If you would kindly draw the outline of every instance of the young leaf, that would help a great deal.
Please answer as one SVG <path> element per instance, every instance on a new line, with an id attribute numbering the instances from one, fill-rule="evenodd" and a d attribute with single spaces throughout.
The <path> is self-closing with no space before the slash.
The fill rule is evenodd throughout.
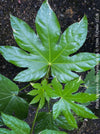
<path id="1" fill-rule="evenodd" d="M 69 55 L 74 53 L 82 46 L 86 39 L 87 31 L 87 18 L 85 15 L 80 22 L 72 24 L 72 25 L 68 27 L 62 35 L 60 35 L 60 27 L 59 23 L 55 14 L 50 7 L 47 0 L 43 2 L 43 3 L 37 14 L 35 24 L 36 24 L 37 36 L 35 33 L 28 25 L 28 24 L 21 20 L 11 15 L 11 25 L 13 30 L 13 34 L 16 41 L 20 48 L 9 46 L 1 46 L 0 48 L 0 52 L 8 62 L 20 67 L 27 68 L 27 69 L 21 72 L 16 76 L 14 80 L 23 82 L 37 80 L 45 76 L 48 72 L 48 68 L 52 69 L 51 70 L 51 74 L 54 78 L 56 76 L 59 81 L 63 83 L 67 83 L 66 82 L 78 77 L 78 75 L 72 71 L 81 72 L 88 70 L 92 68 L 97 64 L 96 59 L 97 58 L 96 54 L 88 53 L 82 53 L 71 56 Z"/>
<path id="2" fill-rule="evenodd" d="M 61 113 L 65 116 L 65 117 L 68 122 L 72 127 L 77 128 L 77 125 L 74 117 L 71 111 L 72 110 L 78 115 L 84 117 L 84 118 L 97 119 L 97 117 L 87 108 L 86 107 L 79 104 L 77 104 L 74 102 L 83 103 L 93 101 L 97 99 L 96 94 L 80 93 L 76 93 L 74 92 L 78 90 L 78 88 L 76 88 L 77 87 L 79 87 L 80 83 L 84 82 L 79 78 L 76 79 L 72 81 L 71 80 L 72 85 L 70 85 L 70 81 L 66 86 L 65 84 L 65 88 L 61 90 L 61 88 L 59 88 L 59 86 L 58 87 L 58 88 L 57 90 L 57 86 L 55 88 L 55 84 L 56 85 L 61 85 L 60 84 L 56 79 L 53 79 L 52 84 L 53 89 L 52 92 L 54 92 L 53 95 L 54 98 L 54 93 L 58 94 L 55 96 L 59 96 L 60 100 L 53 105 L 53 116 L 55 120 Z M 74 84 L 75 86 L 75 90 L 74 88 Z M 79 86 L 76 86 L 77 85 Z"/>
<path id="3" fill-rule="evenodd" d="M 47 129 L 39 133 L 42 134 L 68 134 L 66 133 L 61 131 L 49 130 Z"/>
<path id="4" fill-rule="evenodd" d="M 14 117 L 10 115 L 5 115 L 7 114 L 2 113 L 2 117 L 4 124 L 12 130 L 12 131 L 9 131 L 11 132 L 13 132 L 8 134 L 30 134 L 30 129 L 29 125 L 25 122 Z M 6 132 L 7 130 L 9 132 L 8 130 L 1 129 L 2 132 L 2 130 Z"/>
<path id="5" fill-rule="evenodd" d="M 95 69 L 92 69 L 86 76 L 86 77 L 84 81 L 85 81 L 85 84 L 87 88 L 86 91 L 85 91 L 86 93 L 92 93 L 92 94 L 96 94 L 98 92 L 98 94 L 100 93 L 100 69 L 97 74 L 95 75 Z M 99 88 L 97 89 L 97 88 Z M 98 90 L 98 91 L 97 91 Z"/>
<path id="6" fill-rule="evenodd" d="M 28 103 L 23 99 L 19 97 L 18 96 L 19 89 L 17 85 L 10 80 L 4 76 L 0 74 L 0 111 L 10 114 L 12 114 L 14 112 L 16 116 L 22 119 L 26 118 L 28 113 Z"/>
<path id="7" fill-rule="evenodd" d="M 34 132 L 36 134 L 40 134 L 38 133 L 46 129 L 57 130 L 59 130 L 55 123 L 55 121 L 53 119 L 52 113 L 44 112 L 40 112 L 38 115 L 38 116 L 36 120 L 36 124 Z"/>
<path id="8" fill-rule="evenodd" d="M 51 89 L 49 83 L 48 85 L 46 79 L 45 79 L 40 83 L 42 84 L 38 83 L 32 84 L 32 85 L 35 89 L 29 92 L 28 94 L 34 96 L 35 96 L 31 102 L 30 103 L 30 104 L 34 104 L 38 102 L 39 102 L 39 107 L 40 109 L 44 106 L 45 102 L 45 98 L 48 102 L 49 101 L 49 97 L 50 98 L 48 93 L 48 89 L 49 91 Z"/>

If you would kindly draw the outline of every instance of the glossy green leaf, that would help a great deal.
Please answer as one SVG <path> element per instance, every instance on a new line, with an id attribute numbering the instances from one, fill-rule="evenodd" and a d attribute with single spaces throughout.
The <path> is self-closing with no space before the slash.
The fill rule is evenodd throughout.
<path id="1" fill-rule="evenodd" d="M 46 129 L 57 130 L 59 130 L 55 123 L 55 121 L 53 119 L 52 113 L 46 112 L 40 112 L 38 115 L 37 119 L 36 120 L 36 125 L 34 131 L 35 134 L 37 134 L 42 131 Z"/>
<path id="2" fill-rule="evenodd" d="M 62 131 L 60 131 L 50 130 L 47 129 L 39 133 L 42 134 L 68 134 Z"/>
<path id="3" fill-rule="evenodd" d="M 43 46 L 44 46 L 46 51 L 44 51 L 46 55 L 45 56 L 49 63 L 51 63 L 53 59 L 55 56 L 55 52 L 54 50 L 56 49 L 55 46 L 59 39 L 60 35 L 60 26 L 57 18 L 55 14 L 50 7 L 47 1 L 45 1 L 42 5 L 37 14 L 35 23 L 36 25 L 36 29 L 39 36 L 42 42 Z"/>
<path id="4" fill-rule="evenodd" d="M 87 93 L 98 94 L 99 96 L 100 90 L 100 69 L 96 75 L 95 74 L 95 69 L 92 69 L 86 76 L 85 81 L 84 79 L 86 87 L 87 88 L 85 92 Z"/>
<path id="5" fill-rule="evenodd" d="M 49 84 L 47 84 L 47 80 L 45 79 L 40 83 L 42 84 L 38 83 L 37 83 L 31 85 L 36 89 L 34 89 L 27 94 L 34 96 L 35 96 L 31 102 L 30 103 L 30 104 L 34 104 L 38 102 L 39 102 L 39 107 L 40 109 L 44 106 L 45 102 L 46 99 L 49 103 L 50 96 L 49 98 L 49 95 L 48 90 L 52 89 L 51 88 Z"/>
<path id="6" fill-rule="evenodd" d="M 55 119 L 56 125 L 58 128 L 69 130 L 73 130 L 74 128 L 68 124 L 68 123 L 65 117 L 63 116 L 59 116 L 59 117 Z"/>
<path id="7" fill-rule="evenodd" d="M 59 130 L 59 128 L 65 129 L 68 130 L 73 130 L 73 129 L 68 123 L 66 120 L 67 119 L 63 117 L 65 116 L 60 116 L 55 120 L 54 121 L 52 113 L 48 112 L 40 112 L 38 115 L 37 119 L 36 120 L 36 124 L 35 128 L 34 133 L 37 134 L 42 131 L 46 129 L 55 130 Z"/>
<path id="8" fill-rule="evenodd" d="M 26 118 L 28 113 L 28 103 L 23 99 L 19 97 L 18 96 L 19 89 L 15 83 L 14 83 L 10 80 L 4 76 L 0 74 L 0 111 L 4 112 L 5 113 L 12 114 L 14 112 L 16 116 L 22 119 Z"/>
<path id="9" fill-rule="evenodd" d="M 18 119 L 10 115 L 6 115 L 6 114 L 2 113 L 2 118 L 5 125 L 12 130 L 11 132 L 12 132 L 11 134 L 30 134 L 30 128 L 29 125 L 25 122 L 21 120 Z M 7 133 L 8 134 L 8 133 Z M 9 134 L 10 134 L 10 133 Z"/>
<path id="10" fill-rule="evenodd" d="M 9 130 L 4 128 L 0 128 L 0 134 L 17 134 L 13 131 L 11 131 Z"/>
<path id="11" fill-rule="evenodd" d="M 64 90 L 62 87 L 62 90 L 59 82 L 58 82 L 56 78 L 52 80 L 52 86 L 53 90 L 52 90 L 53 98 L 55 93 L 56 94 L 55 97 L 58 96 L 59 96 L 59 101 L 54 104 L 53 107 L 53 116 L 55 120 L 61 113 L 65 116 L 65 117 L 67 121 L 72 127 L 77 128 L 76 120 L 75 119 L 71 111 L 71 110 L 75 112 L 76 114 L 85 118 L 96 119 L 98 118 L 89 110 L 89 109 L 84 106 L 83 106 L 80 104 L 76 104 L 75 102 L 79 103 L 83 103 L 93 101 L 97 99 L 97 98 L 96 94 L 80 93 L 75 93 L 73 92 L 77 91 L 80 84 L 84 82 L 79 78 L 75 79 L 76 80 L 71 81 L 71 85 L 69 81 L 68 84 L 65 85 Z M 60 85 L 58 87 L 58 90 L 56 85 Z M 74 90 L 74 86 L 75 84 L 75 88 Z"/>
<path id="12" fill-rule="evenodd" d="M 1 115 L 0 117 L 0 127 L 4 125 L 3 121 L 2 120 Z"/>
<path id="13" fill-rule="evenodd" d="M 81 53 L 71 56 L 70 55 L 74 53 L 82 46 L 86 39 L 87 31 L 87 18 L 84 14 L 84 16 L 80 22 L 75 23 L 68 27 L 62 35 L 59 34 L 61 34 L 60 27 L 58 20 L 55 14 L 48 4 L 48 1 L 44 1 L 37 14 L 35 22 L 36 25 L 37 35 L 35 33 L 28 25 L 28 24 L 23 21 L 22 20 L 11 15 L 11 25 L 13 30 L 13 34 L 16 41 L 20 48 L 8 46 L 1 46 L 0 48 L 0 52 L 8 62 L 20 67 L 27 68 L 27 69 L 21 72 L 16 76 L 14 80 L 19 81 L 25 82 L 30 81 L 37 80 L 43 77 L 50 72 L 53 77 L 57 76 L 57 78 L 60 82 L 65 83 L 78 77 L 78 75 L 74 72 L 83 72 L 92 68 L 97 64 L 96 60 L 97 58 L 96 54 L 88 53 Z"/>

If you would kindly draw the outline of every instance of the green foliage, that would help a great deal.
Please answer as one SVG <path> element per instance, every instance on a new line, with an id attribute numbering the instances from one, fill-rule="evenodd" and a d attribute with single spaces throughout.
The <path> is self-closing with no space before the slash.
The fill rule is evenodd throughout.
<path id="1" fill-rule="evenodd" d="M 57 78 L 60 82 L 64 83 L 78 77 L 78 75 L 71 71 L 82 72 L 88 70 L 94 67 L 97 63 L 95 59 L 98 57 L 95 54 L 91 53 L 81 53 L 71 56 L 70 55 L 74 53 L 82 46 L 86 39 L 87 31 L 87 18 L 85 15 L 80 22 L 75 23 L 68 27 L 62 35 L 60 35 L 61 31 L 60 30 L 60 26 L 57 18 L 55 14 L 50 7 L 47 1 L 44 1 L 42 5 L 37 14 L 35 22 L 37 32 L 37 36 L 34 31 L 28 26 L 28 24 L 23 21 L 22 20 L 11 15 L 10 19 L 14 37 L 16 41 L 20 48 L 9 46 L 1 46 L 0 48 L 0 52 L 4 57 L 6 60 L 15 65 L 20 67 L 27 68 L 27 69 L 21 72 L 16 76 L 14 80 L 24 82 L 30 81 L 37 80 L 43 77 L 50 72 L 53 77 L 57 76 Z"/>
<path id="2" fill-rule="evenodd" d="M 14 132 L 4 128 L 0 128 L 0 134 L 16 134 Z"/>
<path id="3" fill-rule="evenodd" d="M 86 91 L 85 91 L 86 93 L 96 94 L 98 92 L 98 96 L 100 91 L 100 71 L 97 72 L 97 74 L 95 75 L 95 69 L 93 69 L 86 75 L 86 77 L 84 81 L 85 81 L 86 88 L 87 88 Z M 97 92 L 96 90 L 98 90 Z M 98 89 L 97 89 L 98 88 Z"/>
<path id="4" fill-rule="evenodd" d="M 22 119 L 26 118 L 28 113 L 28 103 L 23 99 L 18 96 L 19 89 L 17 85 L 10 80 L 4 76 L 0 74 L 0 112 L 6 112 L 4 113 L 12 114 L 14 112 L 16 116 Z"/>
<path id="5" fill-rule="evenodd" d="M 56 125 L 57 127 L 62 129 L 69 130 L 73 130 L 74 129 L 70 124 L 69 126 L 68 122 L 64 116 L 59 116 L 59 117 L 55 119 Z"/>
<path id="6" fill-rule="evenodd" d="M 35 83 L 31 85 L 35 88 L 35 89 L 29 92 L 28 94 L 34 96 L 35 96 L 33 100 L 32 100 L 30 104 L 34 104 L 38 102 L 39 102 L 39 107 L 40 109 L 44 106 L 45 102 L 45 98 L 49 103 L 49 97 L 48 90 L 50 90 L 50 87 L 48 83 L 47 85 L 47 80 L 45 79 L 40 83 L 42 84 L 38 83 Z"/>
<path id="7" fill-rule="evenodd" d="M 55 130 L 59 130 L 55 123 L 55 121 L 53 119 L 52 113 L 48 112 L 40 112 L 38 115 L 36 122 L 36 126 L 34 132 L 35 130 L 35 134 L 37 134 L 42 131 L 46 129 Z"/>
<path id="8" fill-rule="evenodd" d="M 60 116 L 55 120 L 54 121 L 53 116 L 51 112 L 40 112 L 38 115 L 36 122 L 35 133 L 36 134 L 37 134 L 42 131 L 46 129 L 51 130 L 59 130 L 59 128 L 65 129 L 68 130 L 73 130 L 73 128 L 69 125 L 67 121 L 64 117 L 65 116 Z"/>
<path id="9" fill-rule="evenodd" d="M 45 130 L 39 133 L 42 134 L 67 134 L 67 133 L 59 131 L 51 130 L 45 129 L 47 130 Z"/>
<path id="10" fill-rule="evenodd" d="M 53 106 L 53 116 L 55 120 L 61 113 L 65 116 L 65 117 L 68 122 L 72 127 L 77 128 L 76 120 L 75 119 L 71 111 L 72 110 L 78 115 L 84 117 L 84 118 L 97 119 L 97 118 L 89 109 L 84 106 L 80 104 L 76 104 L 75 102 L 80 103 L 84 103 L 96 100 L 97 99 L 96 94 L 80 93 L 74 93 L 77 91 L 80 84 L 84 82 L 79 78 L 76 79 L 72 81 L 67 83 L 64 88 L 65 89 L 63 89 L 61 84 L 56 80 L 56 78 L 52 80 L 52 83 L 51 83 L 54 90 L 50 91 L 50 95 L 54 97 L 58 97 L 60 98 L 58 102 L 56 102 Z"/>
<path id="11" fill-rule="evenodd" d="M 85 93 L 77 92 L 79 88 L 80 84 L 84 83 L 75 72 L 83 72 L 92 68 L 100 61 L 100 56 L 92 53 L 84 53 L 75 54 L 82 46 L 86 39 L 87 33 L 87 17 L 84 15 L 80 22 L 75 23 L 70 26 L 61 34 L 60 25 L 56 16 L 52 9 L 50 7 L 47 0 L 45 0 L 42 5 L 37 14 L 35 22 L 37 34 L 31 29 L 27 23 L 18 18 L 11 15 L 10 19 L 13 32 L 14 38 L 20 48 L 11 46 L 0 46 L 0 52 L 7 61 L 19 67 L 28 68 L 20 73 L 13 79 L 16 81 L 25 82 L 34 81 L 38 80 L 42 78 L 41 83 L 31 83 L 34 89 L 29 92 L 28 95 L 24 94 L 19 94 L 19 89 L 16 84 L 11 81 L 4 76 L 0 75 L 0 112 L 5 112 L 0 115 L 3 117 L 0 121 L 0 125 L 4 124 L 10 129 L 0 128 L 0 133 L 5 134 L 32 134 L 34 128 L 35 134 L 66 134 L 65 132 L 61 132 L 59 128 L 70 130 L 77 128 L 77 124 L 73 114 L 84 117 L 84 118 L 97 119 L 97 117 L 87 108 L 80 103 L 87 103 L 91 101 L 95 101 L 97 99 L 96 92 L 96 84 L 95 80 L 98 74 L 94 77 L 94 70 L 91 71 L 87 76 L 85 80 L 86 84 L 89 88 L 87 89 Z M 20 97 L 23 96 L 23 98 L 27 98 L 28 102 L 31 104 L 39 103 L 33 122 L 31 130 L 28 124 L 12 116 L 4 114 L 4 113 L 13 114 L 22 119 L 26 118 L 28 111 L 28 103 Z M 38 112 L 44 105 L 46 100 L 48 102 L 49 112 L 41 112 L 38 116 Z M 50 99 L 57 99 L 53 106 L 52 112 L 49 105 Z M 50 84 L 48 84 L 48 80 L 50 75 L 54 78 Z M 62 83 L 66 83 L 62 87 Z M 34 96 L 34 98 L 30 98 L 30 96 Z M 34 127 L 36 122 L 36 127 Z M 20 96 L 19 98 L 18 93 Z"/>
<path id="12" fill-rule="evenodd" d="M 4 125 L 3 121 L 2 120 L 1 115 L 0 117 L 0 127 Z"/>
<path id="13" fill-rule="evenodd" d="M 25 122 L 18 119 L 10 115 L 9 115 L 2 113 L 2 118 L 4 123 L 7 127 L 11 129 L 11 130 L 6 129 L 2 128 L 0 128 L 0 133 L 5 134 L 30 134 L 30 129 L 29 125 Z"/>

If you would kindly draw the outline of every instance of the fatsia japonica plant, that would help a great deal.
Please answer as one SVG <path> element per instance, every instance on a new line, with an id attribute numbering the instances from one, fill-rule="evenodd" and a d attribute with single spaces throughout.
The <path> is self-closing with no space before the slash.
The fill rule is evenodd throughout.
<path id="1" fill-rule="evenodd" d="M 9 46 L 0 46 L 0 52 L 7 61 L 19 67 L 28 68 L 18 74 L 14 79 L 14 81 L 29 82 L 33 89 L 29 92 L 27 94 L 33 98 L 29 103 L 25 100 L 19 96 L 20 90 L 16 84 L 4 76 L 0 74 L 0 107 L 2 122 L 10 129 L 0 128 L 0 133 L 5 134 L 32 134 L 33 132 L 36 134 L 65 134 L 65 132 L 59 130 L 62 129 L 72 130 L 77 127 L 76 115 L 84 117 L 84 118 L 97 119 L 93 112 L 81 104 L 97 100 L 97 94 L 85 93 L 77 92 L 80 86 L 84 81 L 78 76 L 77 72 L 83 72 L 89 70 L 97 65 L 97 60 L 99 61 L 100 57 L 93 53 L 84 52 L 75 54 L 83 44 L 85 42 L 87 34 L 87 28 L 88 24 L 86 15 L 82 18 L 80 22 L 75 23 L 70 26 L 62 33 L 61 32 L 60 25 L 56 16 L 52 9 L 50 7 L 47 0 L 45 0 L 39 10 L 37 14 L 35 22 L 37 34 L 31 29 L 27 23 L 16 17 L 12 15 L 10 17 L 11 24 L 15 41 L 16 41 L 19 47 Z M 34 104 L 38 104 L 35 116 L 33 120 L 32 128 L 30 129 L 29 125 L 19 119 L 24 119 L 27 117 L 29 104 L 30 105 L 34 106 Z M 48 112 L 39 112 L 45 105 L 47 101 L 48 107 Z M 50 107 L 51 99 L 55 100 L 52 107 Z M 50 82 L 49 77 L 52 76 L 52 80 Z M 40 79 L 42 81 L 39 83 L 36 81 Z M 15 116 L 17 117 L 13 117 L 12 114 Z"/>

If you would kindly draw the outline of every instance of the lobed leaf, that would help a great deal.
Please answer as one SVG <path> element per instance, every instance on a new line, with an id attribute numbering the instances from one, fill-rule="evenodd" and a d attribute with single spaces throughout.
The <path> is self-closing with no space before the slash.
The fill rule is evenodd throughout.
<path id="1" fill-rule="evenodd" d="M 61 34 L 60 27 L 58 20 L 55 14 L 51 8 L 50 7 L 47 0 L 45 1 L 44 1 L 37 14 L 35 22 L 37 32 L 37 36 L 35 33 L 28 25 L 28 24 L 20 19 L 15 17 L 11 15 L 10 17 L 11 25 L 13 30 L 13 34 L 16 41 L 20 48 L 8 46 L 1 46 L 0 48 L 0 52 L 8 62 L 20 67 L 27 68 L 27 69 L 21 72 L 16 76 L 14 80 L 17 81 L 25 82 L 30 81 L 35 81 L 39 79 L 44 77 L 47 73 L 48 75 L 48 70 L 50 71 L 52 76 L 57 78 L 61 83 L 65 83 L 78 77 L 78 75 L 74 72 L 83 72 L 92 68 L 97 64 L 98 64 L 96 59 L 98 59 L 99 57 L 99 62 L 100 60 L 100 55 L 98 56 L 96 54 L 88 53 L 82 53 L 71 56 L 71 54 L 75 53 L 83 44 L 85 42 L 87 33 L 87 18 L 84 14 L 84 16 L 80 22 L 75 23 L 68 27 L 62 35 L 59 34 Z"/>
<path id="2" fill-rule="evenodd" d="M 41 85 L 40 83 L 30 84 L 36 89 L 34 89 L 27 94 L 34 96 L 35 96 L 30 103 L 30 104 L 34 104 L 39 102 L 39 107 L 40 109 L 44 106 L 45 102 L 46 99 L 49 103 L 50 98 L 49 91 L 50 89 L 51 91 L 51 88 L 49 84 L 48 84 L 46 79 L 42 80 Z"/>
<path id="3" fill-rule="evenodd" d="M 84 118 L 97 119 L 97 118 L 89 109 L 84 106 L 80 104 L 76 104 L 75 102 L 79 103 L 83 103 L 93 101 L 97 99 L 97 98 L 96 94 L 80 93 L 81 92 L 77 93 L 76 91 L 78 90 L 80 84 L 84 82 L 79 78 L 72 80 L 74 81 L 69 82 L 65 85 L 64 89 L 59 86 L 58 87 L 56 86 L 57 84 L 60 85 L 60 84 L 56 79 L 56 78 L 51 82 L 53 90 L 51 91 L 55 93 L 50 94 L 52 95 L 53 94 L 53 98 L 54 97 L 58 96 L 59 98 L 58 102 L 56 102 L 53 106 L 53 115 L 54 119 L 55 119 L 62 114 L 63 114 L 70 126 L 74 127 L 72 128 L 77 128 L 76 120 L 75 119 L 72 113 L 73 110 L 77 115 L 84 117 Z M 54 83 L 55 80 L 55 85 Z M 74 87 L 75 84 L 75 89 Z"/>

